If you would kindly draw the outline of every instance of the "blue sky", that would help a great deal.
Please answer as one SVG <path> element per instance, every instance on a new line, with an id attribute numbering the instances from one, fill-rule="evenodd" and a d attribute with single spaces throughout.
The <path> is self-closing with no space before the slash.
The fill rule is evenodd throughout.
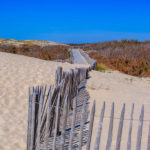
<path id="1" fill-rule="evenodd" d="M 59 42 L 70 43 L 93 42 L 113 40 L 129 39 L 146 40 L 150 40 L 150 1 L 140 0 L 142 1 L 134 0 L 82 0 L 6 0 L 8 1 L 1 0 L 0 5 L 0 37 L 8 39 L 12 38 L 14 39 L 23 40 L 32 39 L 47 40 Z"/>

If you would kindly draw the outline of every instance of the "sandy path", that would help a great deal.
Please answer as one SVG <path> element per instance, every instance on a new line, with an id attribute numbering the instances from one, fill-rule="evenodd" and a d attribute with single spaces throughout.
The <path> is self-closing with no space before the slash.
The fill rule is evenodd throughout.
<path id="1" fill-rule="evenodd" d="M 79 49 L 72 49 L 72 55 L 74 62 L 74 64 L 88 64 L 86 60 L 80 53 Z"/>
<path id="2" fill-rule="evenodd" d="M 15 55 L 6 53 L 1 53 L 0 51 L 0 142 L 0 150 L 25 150 L 26 148 L 26 136 L 27 118 L 28 96 L 28 88 L 29 86 L 38 85 L 46 85 L 53 84 L 54 82 L 55 73 L 57 66 L 63 66 L 64 71 L 69 71 L 70 68 L 80 67 L 81 66 L 85 67 L 85 65 L 73 65 L 66 63 L 60 63 L 48 61 L 46 61 L 34 58 L 19 55 Z"/>
<path id="3" fill-rule="evenodd" d="M 119 118 L 123 103 L 126 103 L 126 108 L 125 119 L 126 119 L 130 118 L 131 106 L 133 102 L 135 105 L 135 110 L 134 117 L 135 121 L 133 121 L 133 127 L 132 146 L 131 150 L 135 149 L 136 142 L 137 136 L 137 130 L 139 115 L 141 109 L 141 105 L 144 104 L 145 108 L 145 114 L 144 119 L 146 120 L 150 120 L 150 79 L 146 78 L 142 78 L 134 77 L 122 74 L 118 72 L 102 73 L 103 72 L 92 71 L 90 74 L 91 78 L 87 81 L 87 91 L 89 92 L 90 98 L 90 108 L 94 98 L 96 101 L 96 111 L 93 134 L 92 146 L 92 150 L 94 149 L 94 143 L 97 132 L 97 124 L 98 126 L 99 117 L 102 105 L 105 100 L 106 104 L 106 109 L 105 114 L 106 118 L 104 120 L 101 143 L 101 150 L 105 150 L 106 143 L 108 132 L 109 120 L 107 117 L 111 116 L 110 115 L 111 102 L 115 102 L 115 117 Z M 129 125 L 129 120 L 125 120 L 124 123 L 123 134 L 121 146 L 121 150 L 126 150 L 127 140 Z M 142 150 L 145 150 L 147 145 L 148 129 L 149 121 L 144 121 L 143 134 L 144 132 L 142 139 Z M 115 150 L 116 139 L 118 128 L 118 124 L 119 120 L 115 118 L 114 124 L 112 147 L 112 149 L 110 150 Z"/>

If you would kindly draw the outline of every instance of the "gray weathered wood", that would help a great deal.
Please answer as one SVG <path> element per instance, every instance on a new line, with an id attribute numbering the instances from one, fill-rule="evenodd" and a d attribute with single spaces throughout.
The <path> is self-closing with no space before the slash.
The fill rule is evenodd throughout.
<path id="1" fill-rule="evenodd" d="M 113 128 L 114 114 L 114 101 L 111 106 L 111 110 L 110 119 L 109 128 L 107 141 L 106 148 L 106 150 L 110 150 L 111 148 L 112 139 L 113 133 Z"/>
<path id="2" fill-rule="evenodd" d="M 72 119 L 71 130 L 70 137 L 69 146 L 69 150 L 72 150 L 73 144 L 74 132 L 75 124 L 76 114 L 76 110 L 77 100 L 78 99 L 74 98 L 73 105 L 73 114 Z"/>
<path id="3" fill-rule="evenodd" d="M 35 129 L 35 106 L 36 98 L 36 94 L 34 91 L 33 95 L 32 104 L 32 116 L 31 129 L 31 139 L 30 150 L 34 150 L 33 149 L 35 145 L 33 144 L 35 144 L 34 141 L 35 136 L 34 138 L 35 132 L 34 133 Z"/>
<path id="4" fill-rule="evenodd" d="M 43 97 L 44 99 L 43 91 L 41 91 L 41 93 L 39 105 L 38 116 L 38 120 L 37 133 L 37 139 L 36 144 L 37 142 L 37 148 L 36 146 L 37 150 L 41 149 L 40 148 L 40 136 L 41 122 L 41 115 L 42 107 Z"/>
<path id="5" fill-rule="evenodd" d="M 85 111 L 86 105 L 86 99 L 83 104 L 82 111 L 82 112 L 81 116 L 82 114 L 81 119 L 80 130 L 79 143 L 79 148 L 77 149 L 81 150 L 82 148 L 82 141 L 83 135 L 84 129 L 83 131 L 85 121 L 85 117 L 86 109 Z"/>
<path id="6" fill-rule="evenodd" d="M 45 84 L 43 91 L 44 98 L 42 99 L 45 99 L 47 87 Z M 51 89 L 51 86 L 50 87 Z"/>
<path id="7" fill-rule="evenodd" d="M 148 139 L 147 146 L 147 150 L 150 150 L 150 125 L 149 123 L 149 128 Z"/>
<path id="8" fill-rule="evenodd" d="M 49 129 L 50 124 L 51 112 L 52 107 L 51 104 L 51 100 L 52 102 L 51 96 L 49 96 L 48 102 L 47 105 L 46 109 L 47 108 L 46 120 L 46 124 L 45 127 L 46 125 L 45 133 L 45 137 L 46 143 L 45 141 L 45 146 L 48 150 L 48 145 L 47 140 L 50 134 Z"/>
<path id="9" fill-rule="evenodd" d="M 58 125 L 58 121 L 59 115 L 58 117 L 59 113 L 60 99 L 60 93 L 58 96 L 56 109 L 54 110 L 56 110 L 55 115 L 56 113 L 55 126 L 54 133 L 53 146 L 53 150 L 57 149 L 56 148 L 56 141 L 57 131 Z"/>
<path id="10" fill-rule="evenodd" d="M 59 84 L 61 82 L 63 75 L 62 67 L 58 66 L 58 67 L 56 71 L 55 78 L 56 84 Z"/>
<path id="11" fill-rule="evenodd" d="M 116 150 L 120 150 L 121 141 L 123 126 L 123 124 L 125 112 L 125 104 L 123 104 L 122 112 L 121 113 L 119 125 L 117 137 L 116 146 Z"/>
<path id="12" fill-rule="evenodd" d="M 97 135 L 95 143 L 94 150 L 99 150 L 100 143 L 102 130 L 103 121 L 105 109 L 105 103 L 104 101 L 103 106 L 101 111 L 100 118 L 98 128 Z"/>
<path id="13" fill-rule="evenodd" d="M 144 112 L 144 105 L 142 105 L 141 112 L 139 119 L 138 130 L 137 137 L 136 150 L 141 150 L 141 146 L 142 132 L 143 126 Z"/>
<path id="14" fill-rule="evenodd" d="M 67 118 L 67 114 L 68 112 L 67 107 L 68 109 L 67 104 L 68 100 L 68 96 L 66 96 L 63 109 L 63 115 L 62 126 L 61 137 L 60 146 L 60 150 L 63 150 L 64 149 L 65 139 L 65 133 Z"/>
<path id="15" fill-rule="evenodd" d="M 27 134 L 27 150 L 31 149 L 30 148 L 30 144 L 31 140 L 30 142 L 31 138 L 31 122 L 32 116 L 31 118 L 32 112 L 32 99 L 30 89 L 30 87 L 28 93 L 29 96 L 28 101 L 29 99 L 28 104 L 28 121 Z"/>
<path id="16" fill-rule="evenodd" d="M 127 146 L 127 150 L 131 150 L 131 142 L 132 128 L 133 117 L 134 109 L 134 104 L 132 104 L 132 106 L 130 118 L 130 124 L 128 136 Z"/>
<path id="17" fill-rule="evenodd" d="M 92 135 L 93 126 L 95 113 L 95 102 L 96 104 L 95 100 L 94 100 L 91 112 L 90 121 L 89 129 L 88 136 L 87 145 L 86 146 L 86 150 L 90 150 L 90 147 Z"/>

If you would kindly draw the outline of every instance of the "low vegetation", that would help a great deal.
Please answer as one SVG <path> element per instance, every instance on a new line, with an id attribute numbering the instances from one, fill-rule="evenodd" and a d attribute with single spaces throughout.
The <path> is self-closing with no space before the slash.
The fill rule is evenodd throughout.
<path id="1" fill-rule="evenodd" d="M 37 45 L 33 45 L 25 44 L 20 46 L 8 45 L 0 44 L 0 51 L 2 52 L 6 52 L 10 53 L 23 55 L 33 57 L 42 59 L 47 60 L 64 60 L 70 58 L 69 46 L 63 45 L 56 45 L 46 46 L 42 47 Z"/>
<path id="2" fill-rule="evenodd" d="M 110 70 L 108 67 L 101 63 L 98 63 L 96 67 L 96 70 L 99 71 L 104 72 Z"/>
<path id="3" fill-rule="evenodd" d="M 115 41 L 99 43 L 87 44 L 81 44 L 77 46 L 83 46 L 84 51 L 88 51 L 87 52 L 90 56 L 98 61 L 98 64 L 102 64 L 107 67 L 111 69 L 118 70 L 121 72 L 131 75 L 135 76 L 144 77 L 150 77 L 150 41 L 143 42 L 139 42 L 135 40 L 124 40 L 120 41 Z M 100 68 L 102 67 L 97 67 Z"/>

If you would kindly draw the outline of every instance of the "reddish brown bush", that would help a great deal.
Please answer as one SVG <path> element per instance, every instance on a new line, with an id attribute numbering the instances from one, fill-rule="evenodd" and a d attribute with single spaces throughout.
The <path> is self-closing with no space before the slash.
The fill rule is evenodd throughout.
<path id="1" fill-rule="evenodd" d="M 87 44 L 81 45 L 86 47 L 86 51 L 88 52 L 90 56 L 98 61 L 98 63 L 102 63 L 106 66 L 112 69 L 118 70 L 122 72 L 130 75 L 139 76 L 143 76 L 150 77 L 150 42 L 146 41 L 147 42 L 139 42 L 135 40 L 129 40 L 131 41 L 123 40 L 121 42 L 115 41 L 99 43 L 89 44 Z"/>
<path id="2" fill-rule="evenodd" d="M 49 46 L 42 47 L 34 45 L 23 45 L 18 47 L 9 45 L 10 46 L 6 45 L 0 45 L 0 51 L 4 52 L 8 52 L 11 53 L 24 55 L 32 57 L 34 57 L 46 60 L 57 60 L 59 59 L 64 60 L 70 58 L 70 56 L 69 47 L 64 45 L 63 47 L 63 45 Z"/>

